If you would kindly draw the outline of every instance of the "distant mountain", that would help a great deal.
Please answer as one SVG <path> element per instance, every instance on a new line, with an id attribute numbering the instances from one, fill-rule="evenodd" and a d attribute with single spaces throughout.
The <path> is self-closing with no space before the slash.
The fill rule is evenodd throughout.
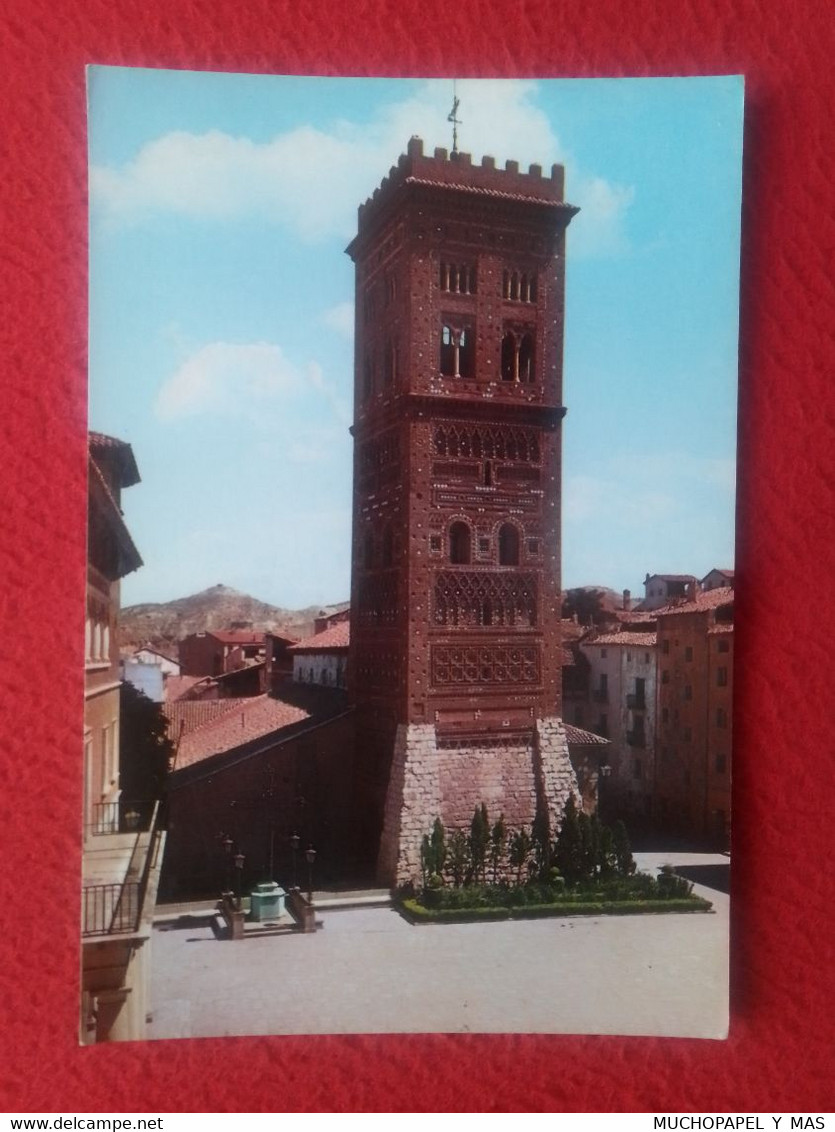
<path id="1" fill-rule="evenodd" d="M 162 651 L 176 652 L 176 643 L 195 632 L 251 627 L 257 631 L 285 631 L 288 635 L 299 639 L 313 634 L 313 620 L 323 607 L 314 606 L 299 610 L 290 610 L 265 603 L 225 585 L 216 585 L 199 593 L 164 603 L 146 603 L 123 608 L 120 615 L 119 643 L 122 648 L 150 643 Z M 324 607 L 329 612 L 346 607 L 347 602 L 337 606 Z"/>

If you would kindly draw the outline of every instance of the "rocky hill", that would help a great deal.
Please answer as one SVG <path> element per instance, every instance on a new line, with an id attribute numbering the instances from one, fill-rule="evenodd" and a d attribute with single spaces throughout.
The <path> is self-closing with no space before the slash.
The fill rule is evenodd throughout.
<path id="1" fill-rule="evenodd" d="M 314 606 L 299 610 L 289 610 L 265 603 L 225 585 L 216 585 L 199 593 L 164 603 L 147 603 L 122 608 L 120 616 L 119 643 L 122 648 L 150 643 L 163 652 L 176 650 L 176 642 L 193 633 L 201 631 L 251 627 L 256 630 L 285 631 L 290 636 L 301 638 L 313 633 L 313 621 L 321 607 Z M 325 606 L 329 613 L 346 606 Z"/>

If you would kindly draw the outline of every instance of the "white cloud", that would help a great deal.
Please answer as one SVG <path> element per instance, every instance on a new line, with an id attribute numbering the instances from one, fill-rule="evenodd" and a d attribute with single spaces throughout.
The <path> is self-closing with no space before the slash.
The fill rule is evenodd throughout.
<path id="1" fill-rule="evenodd" d="M 168 420 L 205 413 L 235 413 L 248 412 L 259 405 L 297 392 L 303 380 L 302 375 L 287 359 L 279 346 L 266 342 L 236 344 L 219 341 L 205 345 L 192 354 L 162 386 L 156 399 L 155 410 L 158 417 Z"/>
<path id="2" fill-rule="evenodd" d="M 358 203 L 370 194 L 414 133 L 424 138 L 427 153 L 437 145 L 449 147 L 451 91 L 449 80 L 429 80 L 407 99 L 387 105 L 369 126 L 339 120 L 327 131 L 304 125 L 261 144 L 216 130 L 201 134 L 174 131 L 148 143 L 122 168 L 97 166 L 90 169 L 90 197 L 110 221 L 131 221 L 161 211 L 205 221 L 222 221 L 242 217 L 291 226 L 304 240 L 352 236 Z M 462 122 L 459 145 L 477 161 L 486 153 L 501 163 L 511 157 L 522 165 L 540 163 L 547 174 L 553 162 L 568 166 L 571 200 L 583 209 L 573 247 L 574 254 L 599 254 L 622 246 L 621 221 L 632 200 L 632 190 L 580 171 L 570 154 L 564 153 L 546 115 L 536 104 L 537 84 L 529 80 L 471 80 L 459 82 Z"/>
<path id="3" fill-rule="evenodd" d="M 354 302 L 346 301 L 335 305 L 323 312 L 322 323 L 341 336 L 349 340 L 353 338 L 354 330 Z"/>

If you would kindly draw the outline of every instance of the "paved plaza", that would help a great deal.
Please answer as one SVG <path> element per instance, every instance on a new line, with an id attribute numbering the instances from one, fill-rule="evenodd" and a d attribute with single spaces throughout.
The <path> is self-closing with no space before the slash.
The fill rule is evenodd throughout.
<path id="1" fill-rule="evenodd" d="M 714 854 L 634 854 L 642 872 L 669 861 L 700 881 L 693 890 L 713 901 L 714 913 L 585 917 L 480 924 L 410 925 L 389 907 L 322 911 L 323 928 L 313 935 L 294 933 L 232 941 L 220 937 L 207 917 L 182 918 L 153 934 L 150 1038 L 307 1033 L 470 1032 L 601 1033 L 722 1038 L 727 1028 L 728 917 L 727 857 Z"/>

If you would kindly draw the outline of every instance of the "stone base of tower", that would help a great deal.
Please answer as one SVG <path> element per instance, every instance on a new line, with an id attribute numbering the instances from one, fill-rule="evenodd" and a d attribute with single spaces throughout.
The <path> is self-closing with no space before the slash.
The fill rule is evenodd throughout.
<path id="1" fill-rule="evenodd" d="M 503 814 L 508 829 L 531 828 L 536 820 L 547 819 L 551 839 L 556 835 L 566 800 L 572 792 L 579 801 L 580 793 L 561 719 L 554 716 L 537 721 L 536 730 L 525 736 L 498 735 L 466 740 L 438 738 L 434 724 L 399 725 L 397 733 L 386 801 L 378 868 L 379 882 L 392 886 L 422 879 L 420 852 L 423 836 L 430 833 L 435 819 L 440 818 L 445 828 L 468 830 L 476 807 L 485 802 L 491 822 Z"/>

